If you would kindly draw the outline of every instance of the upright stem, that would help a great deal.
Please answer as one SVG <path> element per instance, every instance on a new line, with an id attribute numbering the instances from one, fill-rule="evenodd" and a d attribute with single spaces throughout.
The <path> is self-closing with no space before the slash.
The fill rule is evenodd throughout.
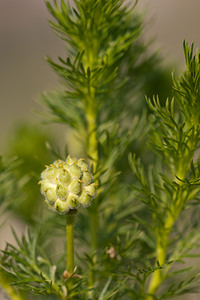
<path id="1" fill-rule="evenodd" d="M 96 107 L 96 102 L 95 95 L 93 89 L 90 89 L 90 94 L 88 98 L 88 104 L 86 113 L 87 117 L 88 133 L 88 139 L 87 148 L 88 154 L 91 159 L 91 163 L 93 164 L 93 171 L 95 172 L 97 167 L 98 157 L 98 149 L 96 121 L 97 116 Z M 90 288 L 94 288 L 95 278 L 95 273 L 93 269 L 93 265 L 95 265 L 97 258 L 95 253 L 96 253 L 98 246 L 98 206 L 95 202 L 89 210 L 90 222 L 91 245 L 91 253 L 93 256 L 93 263 L 90 268 L 89 279 L 89 284 Z"/>
<path id="2" fill-rule="evenodd" d="M 90 222 L 91 240 L 91 252 L 93 259 L 93 260 L 92 264 L 90 268 L 89 279 L 89 284 L 90 288 L 92 288 L 94 287 L 95 279 L 95 271 L 93 268 L 97 261 L 97 255 L 98 239 L 98 211 L 96 205 L 95 205 L 89 210 Z"/>
<path id="3" fill-rule="evenodd" d="M 171 229 L 174 223 L 174 219 L 170 216 L 168 216 L 165 222 L 165 225 L 162 231 L 157 234 L 157 247 L 156 251 L 157 253 L 156 260 L 156 264 L 158 261 L 159 265 L 163 265 L 165 263 L 166 259 L 166 254 L 169 241 L 169 235 L 171 231 Z M 165 275 L 161 269 L 159 269 L 154 272 L 152 276 L 149 284 L 148 291 L 147 300 L 151 300 L 155 299 L 154 296 L 165 277 Z"/>
<path id="4" fill-rule="evenodd" d="M 149 285 L 148 292 L 147 300 L 153 300 L 156 292 L 162 282 L 164 278 L 163 275 L 162 270 L 156 270 L 153 274 Z M 163 236 L 164 241 L 165 239 L 165 244 L 164 246 L 163 241 L 161 242 L 160 238 L 158 238 L 157 245 L 157 255 L 156 262 L 159 262 L 160 265 L 163 265 L 165 262 L 167 245 L 168 243 L 168 236 Z"/>
<path id="5" fill-rule="evenodd" d="M 74 269 L 74 220 L 75 216 L 70 214 L 67 214 L 66 217 L 66 240 L 67 258 L 67 270 L 69 273 L 73 273 Z"/>
<path id="6" fill-rule="evenodd" d="M 88 77 L 88 86 L 87 93 L 85 99 L 85 111 L 87 123 L 87 153 L 90 159 L 90 162 L 93 166 L 93 172 L 95 172 L 97 168 L 98 158 L 98 152 L 97 129 L 97 102 L 96 91 L 94 87 L 95 86 Z M 96 254 L 98 246 L 98 205 L 94 202 L 92 206 L 89 208 L 90 226 L 91 245 L 90 247 L 91 251 L 91 255 L 93 255 L 93 261 L 90 267 L 89 280 L 89 286 L 91 289 L 94 287 L 95 279 L 95 273 L 93 267 L 96 264 L 97 258 Z M 83 56 L 84 64 L 90 68 L 90 70 L 93 70 L 98 59 L 99 40 L 94 38 L 93 41 L 93 47 L 86 45 L 85 50 L 86 48 L 85 56 Z"/>
<path id="7" fill-rule="evenodd" d="M 177 195 L 175 192 L 171 210 L 171 214 L 168 214 L 165 220 L 164 226 L 162 230 L 160 230 L 162 231 L 157 233 L 157 247 L 156 251 L 157 253 L 156 262 L 159 262 L 160 266 L 164 264 L 166 260 L 166 254 L 169 241 L 169 236 L 173 226 L 182 208 L 183 203 L 181 206 L 182 201 L 181 196 L 177 197 Z M 156 293 L 159 287 L 165 278 L 166 274 L 161 270 L 156 270 L 153 274 L 150 281 L 149 285 L 148 290 L 147 300 L 151 300 L 155 299 L 154 296 Z M 180 185 L 182 184 L 179 179 L 181 179 L 182 180 L 185 178 L 187 170 L 187 163 L 185 168 L 183 168 L 183 161 L 180 161 L 180 162 L 176 171 L 176 176 L 175 181 Z M 178 180 L 177 177 L 179 178 Z"/>
<path id="8" fill-rule="evenodd" d="M 97 115 L 96 110 L 94 106 L 94 102 L 97 100 L 92 97 L 93 98 L 89 100 L 90 102 L 88 105 L 88 109 L 86 113 L 87 115 L 88 132 L 88 136 L 87 151 L 89 156 L 90 156 L 94 171 L 95 172 L 97 166 L 98 156 L 98 151 L 97 132 L 96 121 Z"/>

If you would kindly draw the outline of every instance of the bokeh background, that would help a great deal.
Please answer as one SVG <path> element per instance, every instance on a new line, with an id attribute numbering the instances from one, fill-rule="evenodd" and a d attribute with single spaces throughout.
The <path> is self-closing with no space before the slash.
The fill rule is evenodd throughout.
<path id="1" fill-rule="evenodd" d="M 56 77 L 44 60 L 44 56 L 47 54 L 53 57 L 60 56 L 66 52 L 62 42 L 53 33 L 50 29 L 47 20 L 49 16 L 43 0 L 0 0 L 0 142 L 0 150 L 1 152 L 5 140 L 15 125 L 18 120 L 25 119 L 39 121 L 34 111 L 39 109 L 36 100 L 40 92 L 58 87 L 59 83 Z M 159 49 L 165 59 L 165 63 L 169 63 L 173 67 L 182 66 L 183 62 L 182 43 L 185 38 L 190 44 L 193 40 L 197 48 L 200 43 L 200 20 L 199 16 L 200 8 L 200 0 L 167 0 L 138 0 L 138 9 L 145 11 L 147 24 L 144 35 L 145 39 L 154 38 L 153 48 Z"/>
<path id="2" fill-rule="evenodd" d="M 65 52 L 65 48 L 63 44 L 50 29 L 47 21 L 49 17 L 44 0 L 0 0 L 0 153 L 5 151 L 8 140 L 18 123 L 26 120 L 30 121 L 34 124 L 38 124 L 42 120 L 39 116 L 40 107 L 37 102 L 40 93 L 45 91 L 59 88 L 60 85 L 57 77 L 50 69 L 44 59 L 46 53 L 52 57 L 64 56 Z M 200 20 L 199 16 L 200 8 L 200 0 L 138 0 L 138 10 L 143 11 L 146 21 L 146 26 L 143 38 L 147 40 L 154 38 L 154 41 L 151 47 L 159 50 L 163 58 L 163 63 L 170 66 L 171 70 L 181 70 L 184 65 L 184 59 L 182 49 L 182 43 L 185 38 L 190 44 L 193 40 L 196 47 L 200 47 Z M 6 241 L 11 239 L 10 228 L 5 226 L 0 236 L 0 248 L 4 247 Z M 64 135 L 62 126 L 54 125 L 44 125 L 46 129 L 57 134 Z M 12 220 L 16 227 L 24 227 L 18 220 Z M 183 299 L 199 300 L 199 295 L 191 296 Z M 4 297 L 0 295 L 0 300 Z"/>

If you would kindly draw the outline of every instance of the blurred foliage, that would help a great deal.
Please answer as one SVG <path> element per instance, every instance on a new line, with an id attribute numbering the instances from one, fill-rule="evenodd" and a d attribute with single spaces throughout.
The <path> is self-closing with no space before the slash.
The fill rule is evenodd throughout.
<path id="1" fill-rule="evenodd" d="M 18 195 L 19 189 L 19 187 L 23 184 L 21 179 L 17 181 L 15 175 L 14 177 L 14 173 L 21 163 L 19 159 L 15 158 L 8 160 L 3 159 L 1 155 L 0 160 L 0 203 L 1 213 L 6 212 L 4 211 L 11 207 L 13 201 L 15 201 L 19 194 Z"/>
<path id="2" fill-rule="evenodd" d="M 46 144 L 47 141 L 52 141 L 52 137 L 39 127 L 36 125 L 32 125 L 27 123 L 17 124 L 14 131 L 10 135 L 7 143 L 5 152 L 7 156 L 11 157 L 15 156 L 19 159 L 20 163 L 15 169 L 13 173 L 15 177 L 15 181 L 18 182 L 24 177 L 24 184 L 20 188 L 19 194 L 12 203 L 12 208 L 14 212 L 21 216 L 26 222 L 33 222 L 34 215 L 38 213 L 41 208 L 41 204 L 42 204 L 40 192 L 37 184 L 40 178 L 40 174 L 44 167 L 44 165 L 49 163 L 53 158 L 53 154 L 47 149 Z"/>

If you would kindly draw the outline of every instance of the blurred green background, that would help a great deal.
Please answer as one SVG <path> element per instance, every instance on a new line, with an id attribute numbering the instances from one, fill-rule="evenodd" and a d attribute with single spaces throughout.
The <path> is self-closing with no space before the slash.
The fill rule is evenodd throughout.
<path id="1" fill-rule="evenodd" d="M 49 16 L 43 0 L 0 0 L 0 111 L 1 115 L 0 122 L 0 151 L 1 151 L 6 137 L 15 125 L 17 121 L 22 119 L 35 120 L 37 119 L 33 112 L 38 108 L 35 102 L 40 92 L 58 87 L 59 83 L 56 77 L 45 62 L 44 57 L 47 53 L 54 58 L 57 54 L 61 56 L 65 51 L 63 44 L 53 33 L 49 28 L 47 20 Z M 199 35 L 200 21 L 199 15 L 200 7 L 200 0 L 167 0 L 138 0 L 138 9 L 145 10 L 146 14 L 146 28 L 144 37 L 148 39 L 155 36 L 155 41 L 153 45 L 154 49 L 159 49 L 164 57 L 166 64 L 176 62 L 180 65 L 183 63 L 182 44 L 183 38 L 190 42 L 194 41 L 197 48 L 200 43 L 200 33 Z"/>
<path id="2" fill-rule="evenodd" d="M 53 33 L 49 28 L 47 20 L 49 16 L 43 0 L 0 0 L 0 116 L 0 152 L 7 136 L 12 130 L 18 120 L 25 119 L 39 121 L 33 112 L 38 108 L 35 102 L 40 92 L 58 87 L 59 83 L 56 77 L 45 62 L 43 57 L 47 54 L 53 57 L 64 54 L 65 49 L 62 43 Z M 146 28 L 144 38 L 156 37 L 152 48 L 160 50 L 165 59 L 166 64 L 177 62 L 180 67 L 183 62 L 182 45 L 183 38 L 190 42 L 194 41 L 197 48 L 200 43 L 200 33 L 199 35 L 200 21 L 199 15 L 200 7 L 200 0 L 167 0 L 138 0 L 138 9 L 146 11 Z M 57 126 L 53 126 L 52 130 L 56 130 Z"/>

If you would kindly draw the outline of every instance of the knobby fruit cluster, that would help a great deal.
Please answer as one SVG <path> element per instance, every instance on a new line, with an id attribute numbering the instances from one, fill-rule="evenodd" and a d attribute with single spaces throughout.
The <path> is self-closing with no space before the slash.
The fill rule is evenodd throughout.
<path id="1" fill-rule="evenodd" d="M 93 176 L 89 170 L 89 167 L 87 163 L 84 159 L 79 159 L 72 157 L 68 155 L 66 161 L 58 160 L 46 167 L 46 168 L 41 174 L 41 180 L 39 183 L 41 186 L 41 192 L 45 197 L 45 202 L 51 210 L 56 211 L 61 214 L 65 214 L 72 210 L 76 209 L 80 206 L 86 207 L 90 205 L 96 194 L 96 185 L 93 180 Z"/>

